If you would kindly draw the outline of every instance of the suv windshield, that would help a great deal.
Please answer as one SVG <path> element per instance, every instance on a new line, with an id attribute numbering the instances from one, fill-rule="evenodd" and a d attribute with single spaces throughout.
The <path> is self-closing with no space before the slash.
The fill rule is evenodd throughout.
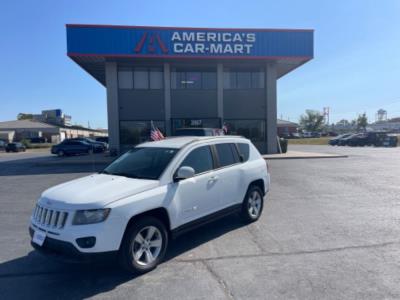
<path id="1" fill-rule="evenodd" d="M 166 167 L 175 155 L 179 149 L 167 148 L 145 147 L 143 148 L 135 148 L 129 151 L 113 162 L 101 173 L 103 173 L 112 175 L 123 176 L 131 178 L 154 179 L 158 179 Z"/>

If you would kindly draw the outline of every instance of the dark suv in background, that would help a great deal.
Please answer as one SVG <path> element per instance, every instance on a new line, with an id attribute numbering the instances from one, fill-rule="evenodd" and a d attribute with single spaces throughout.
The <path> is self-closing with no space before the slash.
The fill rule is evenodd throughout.
<path id="1" fill-rule="evenodd" d="M 329 144 L 333 146 L 338 145 L 339 145 L 339 141 L 342 139 L 344 139 L 352 135 L 353 134 L 343 134 L 341 135 L 340 135 L 336 137 L 329 140 Z"/>
<path id="2" fill-rule="evenodd" d="M 107 150 L 108 146 L 108 144 L 104 142 L 94 140 L 90 138 L 80 137 L 82 138 L 74 138 L 70 140 L 74 140 L 83 141 L 89 144 L 93 145 L 94 149 L 94 152 L 103 152 Z"/>
<path id="3" fill-rule="evenodd" d="M 52 154 L 57 154 L 58 156 L 62 156 L 82 154 L 91 154 L 95 152 L 103 152 L 103 146 L 99 145 L 90 144 L 85 141 L 81 140 L 73 139 L 67 139 L 62 142 L 56 145 L 52 146 L 51 151 Z"/>
<path id="4" fill-rule="evenodd" d="M 366 132 L 368 133 L 363 133 L 353 136 L 347 141 L 347 145 L 352 146 L 383 146 L 383 143 L 387 136 L 387 134 L 383 132 Z"/>

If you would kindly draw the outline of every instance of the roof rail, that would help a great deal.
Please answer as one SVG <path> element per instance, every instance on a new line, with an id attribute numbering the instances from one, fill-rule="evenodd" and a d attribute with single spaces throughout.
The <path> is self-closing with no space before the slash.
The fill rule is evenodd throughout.
<path id="1" fill-rule="evenodd" d="M 218 136 L 209 136 L 207 137 L 203 136 L 195 138 L 182 146 L 181 148 L 183 148 L 193 143 L 200 141 L 206 141 L 221 138 L 246 138 L 242 136 L 230 135 L 220 135 Z"/>

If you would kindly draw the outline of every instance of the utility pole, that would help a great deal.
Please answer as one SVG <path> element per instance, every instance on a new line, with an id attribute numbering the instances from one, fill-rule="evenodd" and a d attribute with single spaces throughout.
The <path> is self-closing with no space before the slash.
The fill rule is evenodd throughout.
<path id="1" fill-rule="evenodd" d="M 329 120 L 330 108 L 328 107 L 324 107 L 323 110 L 323 114 L 325 121 L 325 123 L 329 125 Z"/>

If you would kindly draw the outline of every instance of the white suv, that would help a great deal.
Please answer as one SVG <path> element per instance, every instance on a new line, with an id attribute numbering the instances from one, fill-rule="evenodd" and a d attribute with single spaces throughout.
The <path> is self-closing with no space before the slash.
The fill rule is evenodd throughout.
<path id="1" fill-rule="evenodd" d="M 143 273 L 156 267 L 163 259 L 170 239 L 195 227 L 232 213 L 238 212 L 246 222 L 256 221 L 261 215 L 264 197 L 269 190 L 270 180 L 266 162 L 250 141 L 242 137 L 222 136 L 218 137 L 179 137 L 141 144 L 121 156 L 101 172 L 55 186 L 45 191 L 38 201 L 31 218 L 30 231 L 33 246 L 42 252 L 84 259 L 99 255 L 103 256 L 116 255 L 123 267 L 132 272 Z"/>

